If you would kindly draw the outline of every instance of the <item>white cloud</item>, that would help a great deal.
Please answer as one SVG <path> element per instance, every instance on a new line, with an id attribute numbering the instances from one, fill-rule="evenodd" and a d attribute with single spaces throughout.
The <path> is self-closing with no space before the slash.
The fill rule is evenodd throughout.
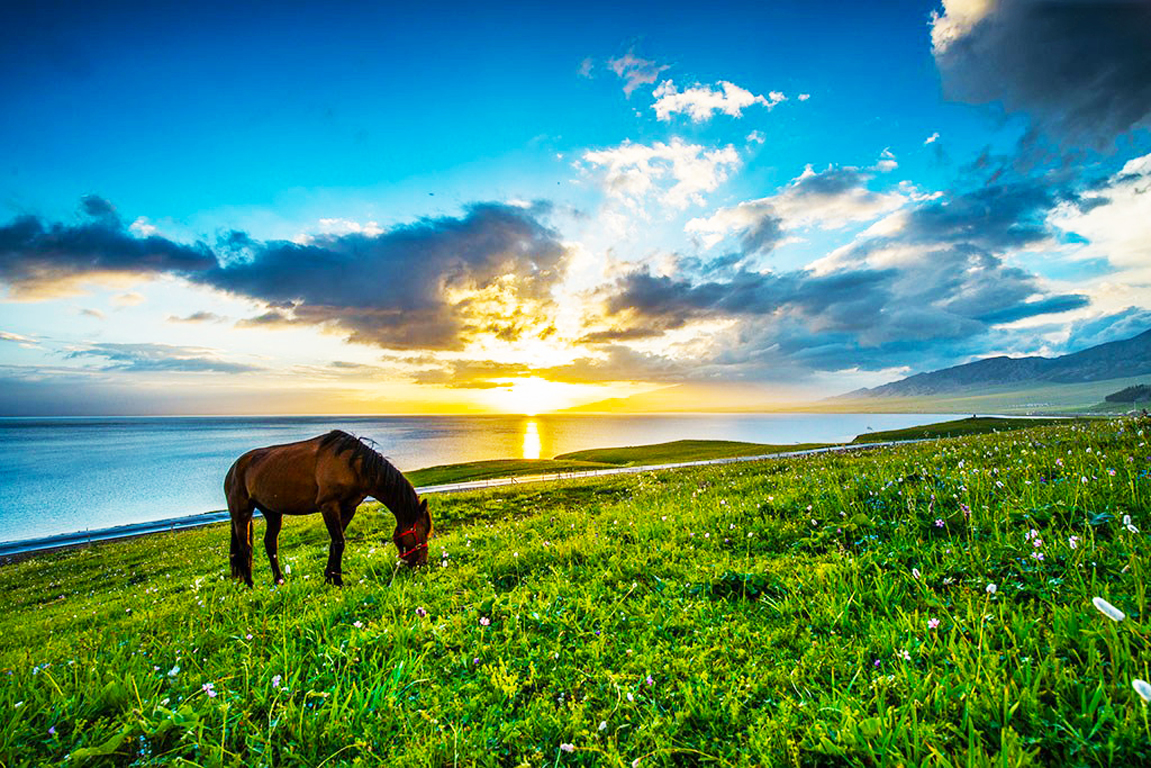
<path id="1" fill-rule="evenodd" d="M 764 105 L 769 109 L 787 98 L 782 92 L 771 91 L 767 97 L 756 95 L 747 90 L 726 81 L 719 82 L 720 90 L 714 90 L 708 86 L 697 85 L 680 92 L 671 80 L 664 80 L 652 93 L 656 100 L 653 106 L 658 120 L 669 121 L 674 113 L 686 113 L 695 122 L 703 122 L 711 118 L 716 111 L 735 117 L 740 117 L 744 108 L 756 104 Z"/>
<path id="2" fill-rule="evenodd" d="M 631 51 L 621 57 L 607 61 L 609 66 L 619 77 L 625 80 L 624 91 L 629 97 L 633 91 L 641 85 L 654 84 L 659 75 L 671 67 L 667 65 L 659 65 L 655 62 L 635 56 Z"/>
<path id="3" fill-rule="evenodd" d="M 141 216 L 134 221 L 129 227 L 130 231 L 140 237 L 149 237 L 158 233 L 158 229 L 145 217 Z"/>
<path id="4" fill-rule="evenodd" d="M 594 66 L 594 60 L 590 57 L 586 57 L 581 63 L 577 73 L 580 77 L 587 78 L 591 78 Z"/>
<path id="5" fill-rule="evenodd" d="M 943 0 L 944 13 L 932 12 L 932 41 L 934 50 L 938 53 L 945 52 L 951 45 L 964 36 L 992 11 L 995 4 L 994 0 Z"/>
<path id="6" fill-rule="evenodd" d="M 748 143 L 753 143 L 763 144 L 765 141 L 765 136 L 760 130 L 754 130 L 745 138 Z"/>
<path id="7" fill-rule="evenodd" d="M 799 101 L 806 101 L 811 98 L 811 94 L 807 93 L 802 93 L 797 96 Z"/>
<path id="8" fill-rule="evenodd" d="M 1063 231 L 1084 237 L 1088 241 L 1071 252 L 1075 260 L 1105 259 L 1119 271 L 1108 271 L 1104 281 L 1124 283 L 1142 293 L 1142 306 L 1151 305 L 1151 153 L 1129 161 L 1101 187 L 1083 196 L 1084 206 L 1068 201 L 1053 209 L 1048 222 Z"/>
<path id="9" fill-rule="evenodd" d="M 146 300 L 142 293 L 134 292 L 126 292 L 115 296 L 111 299 L 111 303 L 115 306 L 120 307 L 127 307 L 139 305 Z"/>
<path id="10" fill-rule="evenodd" d="M 783 190 L 763 198 L 743 202 L 734 207 L 722 208 L 709 217 L 691 219 L 685 226 L 685 231 L 699 237 L 705 247 L 713 247 L 732 232 L 750 232 L 769 218 L 779 219 L 780 228 L 785 231 L 812 226 L 833 230 L 855 223 L 874 220 L 902 207 L 910 198 L 902 191 L 879 193 L 871 191 L 864 186 L 870 175 L 856 168 L 828 169 L 817 173 L 809 164 L 802 174 L 794 179 Z"/>
<path id="11" fill-rule="evenodd" d="M 637 210 L 642 209 L 648 198 L 654 196 L 663 204 L 682 210 L 692 204 L 703 205 L 704 193 L 714 191 L 740 162 L 739 155 L 731 145 L 721 148 L 711 149 L 676 138 L 669 143 L 657 142 L 649 146 L 628 141 L 611 149 L 586 151 L 581 158 L 583 163 L 604 169 L 602 184 L 607 195 Z"/>
<path id="12" fill-rule="evenodd" d="M 885 148 L 882 152 L 879 160 L 876 165 L 876 169 L 882 172 L 888 172 L 897 168 L 898 164 L 894 155 L 889 148 Z"/>
<path id="13" fill-rule="evenodd" d="M 938 132 L 935 132 L 924 141 L 924 146 L 929 145 L 935 142 L 939 139 L 940 135 Z"/>

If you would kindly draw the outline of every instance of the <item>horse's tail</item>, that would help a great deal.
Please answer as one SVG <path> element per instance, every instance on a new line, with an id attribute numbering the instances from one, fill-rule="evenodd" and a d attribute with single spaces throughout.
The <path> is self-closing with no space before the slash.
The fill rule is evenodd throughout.
<path id="1" fill-rule="evenodd" d="M 227 472 L 224 482 L 224 489 L 229 511 L 230 520 L 229 527 L 231 532 L 229 561 L 232 577 L 244 581 L 251 586 L 252 558 L 251 521 L 252 507 L 250 499 L 246 499 L 237 486 L 239 459 Z"/>

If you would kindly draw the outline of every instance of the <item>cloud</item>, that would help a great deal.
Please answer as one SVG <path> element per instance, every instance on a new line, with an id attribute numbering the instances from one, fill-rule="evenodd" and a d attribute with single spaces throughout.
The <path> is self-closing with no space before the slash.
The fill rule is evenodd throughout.
<path id="1" fill-rule="evenodd" d="M 504 363 L 482 360 L 455 360 L 442 363 L 434 367 L 414 372 L 411 377 L 416 383 L 437 385 L 457 389 L 491 389 L 507 386 L 507 380 L 522 376 L 530 372 L 530 366 L 518 363 Z"/>
<path id="2" fill-rule="evenodd" d="M 880 204 L 861 185 L 867 174 L 856 169 L 830 169 L 825 174 L 805 173 L 777 195 L 720 212 L 723 216 L 696 221 L 693 231 L 737 232 L 741 251 L 733 256 L 731 271 L 719 270 L 707 263 L 682 260 L 676 270 L 656 275 L 644 266 L 624 274 L 600 292 L 600 314 L 588 319 L 588 341 L 647 339 L 673 334 L 683 340 L 704 323 L 709 330 L 694 333 L 702 346 L 694 358 L 698 367 L 726 366 L 731 374 L 769 376 L 773 365 L 793 371 L 861 369 L 877 370 L 905 363 L 946 365 L 986 349 L 987 343 L 1030 345 L 1026 330 L 1011 330 L 1012 323 L 1085 309 L 1091 302 L 1086 294 L 1052 288 L 1039 276 L 1007 261 L 1007 255 L 1052 241 L 1047 212 L 1074 194 L 1049 186 L 1046 180 L 1007 182 L 954 193 L 947 200 L 908 195 Z M 767 249 L 798 221 L 841 223 L 866 210 L 871 217 L 894 205 L 901 206 L 891 223 L 865 231 L 850 244 L 800 270 L 774 272 L 749 270 L 739 258 Z M 717 332 L 715 322 L 728 322 Z"/>
<path id="3" fill-rule="evenodd" d="M 929 145 L 934 143 L 940 138 L 940 134 L 937 132 L 935 132 L 924 141 L 924 146 Z"/>
<path id="4" fill-rule="evenodd" d="M 253 243 L 241 232 L 228 237 L 221 245 L 222 264 L 192 277 L 197 281 L 228 292 L 263 301 L 274 308 L 263 315 L 243 321 L 240 325 L 324 324 L 346 334 L 348 340 L 399 349 L 460 349 L 474 337 L 488 335 L 507 340 L 546 334 L 552 307 L 551 288 L 562 278 L 566 253 L 557 233 L 537 221 L 547 208 L 486 204 L 471 205 L 462 218 L 425 219 L 373 236 L 358 233 L 316 236 L 307 244 L 284 242 Z"/>
<path id="5" fill-rule="evenodd" d="M 164 273 L 187 274 L 215 267 L 217 259 L 205 244 L 182 245 L 158 236 L 136 237 L 124 228 L 119 220 L 108 215 L 111 206 L 101 199 L 88 196 L 82 206 L 95 219 L 76 225 L 53 224 L 49 226 L 36 217 L 21 217 L 0 228 L 0 282 L 6 283 L 17 298 L 31 299 L 75 294 L 77 280 L 96 280 L 119 275 L 149 276 Z"/>
<path id="6" fill-rule="evenodd" d="M 34 345 L 38 343 L 35 339 L 18 334 L 0 331 L 0 341 L 14 342 L 14 343 Z"/>
<path id="7" fill-rule="evenodd" d="M 746 254 L 770 252 L 787 231 L 812 226 L 828 229 L 838 229 L 853 223 L 872 220 L 898 209 L 909 201 L 909 195 L 899 191 L 880 193 L 869 190 L 865 184 L 874 176 L 870 172 L 852 167 L 831 167 L 816 173 L 809 164 L 801 175 L 793 180 L 781 191 L 766 197 L 743 202 L 733 207 L 721 208 L 709 217 L 691 219 L 685 226 L 685 231 L 699 237 L 706 247 L 713 247 L 734 231 L 739 238 L 741 248 Z"/>
<path id="8" fill-rule="evenodd" d="M 1076 257 L 1080 259 L 1104 259 L 1125 272 L 1127 282 L 1151 285 L 1151 153 L 1130 160 L 1118 171 L 1077 196 L 1063 201 L 1051 211 L 1048 222 L 1083 243 Z"/>
<path id="9" fill-rule="evenodd" d="M 70 352 L 66 357 L 70 359 L 97 358 L 106 360 L 107 364 L 101 369 L 130 372 L 193 372 L 244 373 L 261 370 L 255 366 L 227 361 L 219 358 L 217 352 L 208 348 L 149 343 L 92 343 Z"/>
<path id="10" fill-rule="evenodd" d="M 227 318 L 208 311 L 197 311 L 185 317 L 180 317 L 169 315 L 166 321 L 176 323 L 213 323 L 224 322 Z"/>
<path id="11" fill-rule="evenodd" d="M 132 291 L 119 294 L 111 298 L 111 303 L 117 307 L 129 307 L 138 305 L 146 301 L 146 298 L 140 293 Z"/>
<path id="12" fill-rule="evenodd" d="M 1064 144 L 1102 148 L 1138 126 L 1146 127 L 1151 116 L 1151 56 L 1147 55 L 1151 32 L 1151 3 L 1134 0 L 1039 2 L 1035 0 L 944 0 L 944 13 L 932 17 L 932 48 L 949 97 L 973 103 L 999 103 L 1009 113 L 1025 113 L 1040 128 Z"/>
<path id="13" fill-rule="evenodd" d="M 741 117 L 743 109 L 755 104 L 760 104 L 770 109 L 787 98 L 782 93 L 773 91 L 766 97 L 754 94 L 728 81 L 721 81 L 719 91 L 705 85 L 696 85 L 683 91 L 678 91 L 672 80 L 665 80 L 652 92 L 655 99 L 653 106 L 659 121 L 670 121 L 673 114 L 685 113 L 696 123 L 708 121 L 716 111 L 734 117 Z"/>
<path id="14" fill-rule="evenodd" d="M 137 239 L 119 223 L 103 219 L 75 226 L 48 225 L 28 216 L 0 228 L 0 279 L 20 298 L 45 298 L 73 291 L 76 283 L 109 275 L 146 276 L 168 274 L 266 304 L 265 314 L 239 322 L 240 326 L 321 325 L 343 334 L 348 340 L 392 348 L 460 349 L 476 337 L 489 336 L 503 341 L 546 337 L 555 331 L 549 318 L 554 311 L 552 289 L 563 277 L 567 252 L 557 233 L 539 221 L 551 209 L 545 204 L 525 206 L 481 203 L 468 206 L 461 217 L 426 218 L 382 232 L 362 231 L 313 235 L 307 243 L 257 240 L 240 231 L 221 236 L 214 250 L 203 243 L 185 246 L 155 235 Z M 101 207 L 93 202 L 88 208 L 98 213 Z"/>
<path id="15" fill-rule="evenodd" d="M 606 194 L 634 209 L 641 209 L 649 197 L 655 197 L 660 203 L 682 210 L 693 204 L 703 204 L 705 192 L 714 191 L 740 163 L 739 155 L 731 145 L 722 148 L 710 149 L 675 138 L 670 143 L 656 142 L 650 146 L 626 141 L 614 148 L 588 151 L 582 155 L 582 164 L 603 169 L 602 185 Z"/>
<path id="16" fill-rule="evenodd" d="M 630 51 L 622 57 L 609 60 L 608 64 L 612 71 L 625 81 L 624 90 L 625 94 L 630 97 L 631 93 L 641 85 L 654 84 L 661 73 L 669 69 L 671 65 L 660 65 L 655 62 L 638 57 Z"/>

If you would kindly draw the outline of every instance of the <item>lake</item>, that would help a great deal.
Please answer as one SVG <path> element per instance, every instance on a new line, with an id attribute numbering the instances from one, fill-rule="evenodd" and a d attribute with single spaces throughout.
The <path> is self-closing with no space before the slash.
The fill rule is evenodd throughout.
<path id="1" fill-rule="evenodd" d="M 582 415 L 533 416 L 251 417 L 0 418 L 0 541 L 14 541 L 175 517 L 226 508 L 221 485 L 227 469 L 238 456 L 251 448 L 303 439 L 337 428 L 374 440 L 378 450 L 404 472 L 433 465 L 499 458 L 548 458 L 561 453 L 590 448 L 648 444 L 683 439 L 719 439 L 763 443 L 846 442 L 862 432 L 901 428 L 957 418 L 946 414 L 812 414 Z"/>

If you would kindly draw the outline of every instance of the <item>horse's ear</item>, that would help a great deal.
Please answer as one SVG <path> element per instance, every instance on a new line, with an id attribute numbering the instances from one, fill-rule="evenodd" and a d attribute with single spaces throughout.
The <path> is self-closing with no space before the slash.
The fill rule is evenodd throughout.
<path id="1" fill-rule="evenodd" d="M 423 499 L 420 504 L 419 511 L 422 516 L 428 516 L 428 503 L 426 499 Z"/>

